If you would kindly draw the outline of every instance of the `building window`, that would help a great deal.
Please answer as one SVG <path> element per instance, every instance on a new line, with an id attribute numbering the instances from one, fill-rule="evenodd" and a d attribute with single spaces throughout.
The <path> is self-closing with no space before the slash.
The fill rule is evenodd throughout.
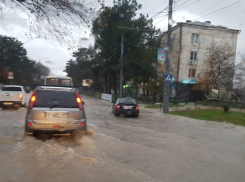
<path id="1" fill-rule="evenodd" d="M 190 60 L 197 61 L 197 52 L 191 51 L 190 56 Z"/>
<path id="2" fill-rule="evenodd" d="M 189 76 L 190 78 L 194 78 L 196 74 L 196 69 L 189 69 Z"/>
<path id="3" fill-rule="evenodd" d="M 192 34 L 192 43 L 195 43 L 193 44 L 198 43 L 199 43 L 199 34 Z"/>

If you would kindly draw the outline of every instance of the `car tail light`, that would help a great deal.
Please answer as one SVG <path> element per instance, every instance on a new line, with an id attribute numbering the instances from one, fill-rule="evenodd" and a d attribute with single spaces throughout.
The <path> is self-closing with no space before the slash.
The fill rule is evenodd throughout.
<path id="1" fill-rule="evenodd" d="M 139 110 L 139 106 L 136 106 L 136 110 Z"/>
<path id="2" fill-rule="evenodd" d="M 30 122 L 28 122 L 28 126 L 32 126 L 32 123 Z"/>
<path id="3" fill-rule="evenodd" d="M 80 126 L 84 126 L 84 123 L 82 122 L 81 121 Z"/>
<path id="4" fill-rule="evenodd" d="M 120 109 L 120 105 L 118 105 L 120 104 L 116 105 L 116 109 Z"/>
<path id="5" fill-rule="evenodd" d="M 81 98 L 79 94 L 77 93 L 79 92 L 75 92 L 76 94 L 76 100 L 78 104 L 80 110 L 83 110 L 83 107 Z"/>
<path id="6" fill-rule="evenodd" d="M 35 101 L 36 101 L 36 98 L 37 90 L 34 90 L 34 91 L 31 97 L 29 104 L 29 109 L 32 109 Z"/>
<path id="7" fill-rule="evenodd" d="M 19 98 L 22 102 L 23 98 L 23 94 L 21 94 L 23 93 L 19 94 Z"/>

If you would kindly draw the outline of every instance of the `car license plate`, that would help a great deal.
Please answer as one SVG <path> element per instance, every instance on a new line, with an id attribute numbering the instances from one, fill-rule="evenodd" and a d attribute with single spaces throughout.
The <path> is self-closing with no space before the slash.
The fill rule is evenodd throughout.
<path id="1" fill-rule="evenodd" d="M 5 102 L 2 104 L 7 105 L 13 105 L 13 103 L 9 102 Z"/>
<path id="2" fill-rule="evenodd" d="M 132 109 L 132 106 L 124 106 L 124 109 Z"/>
<path id="3" fill-rule="evenodd" d="M 46 113 L 46 118 L 51 119 L 62 119 L 67 118 L 67 113 Z"/>

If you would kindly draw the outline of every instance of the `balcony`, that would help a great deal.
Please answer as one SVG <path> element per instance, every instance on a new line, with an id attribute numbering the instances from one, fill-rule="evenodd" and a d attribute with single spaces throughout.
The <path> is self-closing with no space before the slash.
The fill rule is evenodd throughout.
<path id="1" fill-rule="evenodd" d="M 190 60 L 189 63 L 191 65 L 196 65 L 198 61 L 199 60 Z"/>

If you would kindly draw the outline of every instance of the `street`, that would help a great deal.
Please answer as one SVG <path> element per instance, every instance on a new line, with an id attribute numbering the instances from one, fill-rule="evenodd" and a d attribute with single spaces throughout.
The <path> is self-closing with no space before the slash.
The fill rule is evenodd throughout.
<path id="1" fill-rule="evenodd" d="M 0 171 L 1 181 L 6 182 L 17 182 L 21 181 L 30 182 L 65 182 L 69 181 L 76 182 L 119 182 L 123 181 L 132 182 L 155 182 L 159 181 L 168 182 L 244 182 L 245 176 L 245 128 L 226 123 L 203 121 L 166 114 L 162 114 L 159 110 L 153 109 L 146 109 L 140 105 L 140 113 L 139 118 L 133 118 L 115 117 L 111 112 L 112 103 L 101 100 L 83 96 L 82 99 L 85 103 L 85 111 L 87 115 L 88 131 L 85 135 L 70 135 L 54 136 L 50 138 L 45 135 L 35 138 L 31 136 L 24 136 L 24 120 L 26 112 L 26 108 L 12 109 L 5 109 L 0 111 Z"/>

